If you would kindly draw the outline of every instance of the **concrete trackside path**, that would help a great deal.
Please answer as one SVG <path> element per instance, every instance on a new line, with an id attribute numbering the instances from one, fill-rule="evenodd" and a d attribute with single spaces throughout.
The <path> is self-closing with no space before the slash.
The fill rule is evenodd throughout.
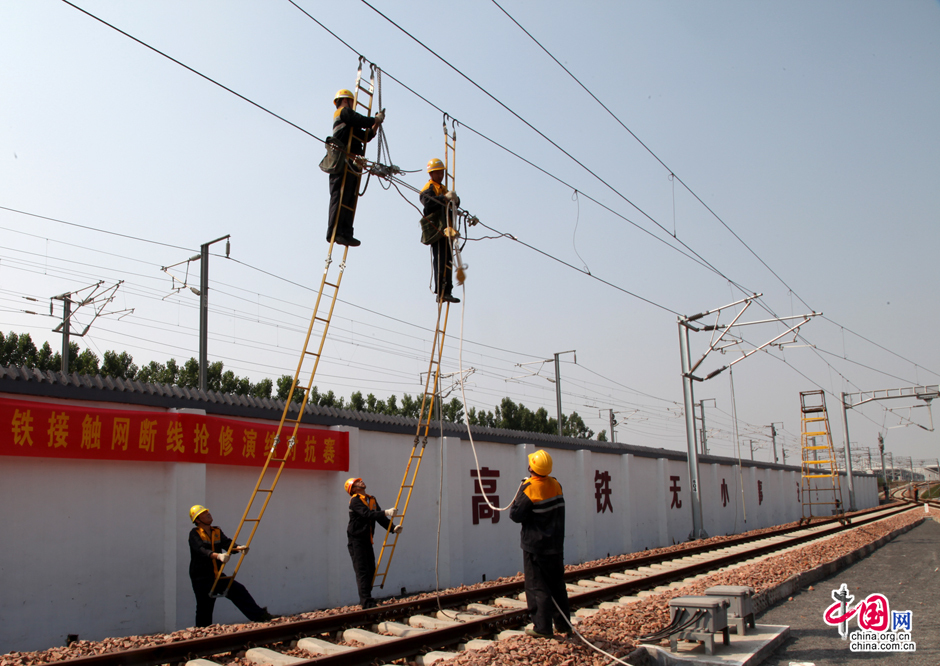
<path id="1" fill-rule="evenodd" d="M 823 666 L 876 662 L 881 666 L 937 666 L 940 661 L 940 525 L 932 519 L 926 521 L 890 541 L 867 557 L 836 573 L 794 593 L 791 600 L 783 600 L 759 615 L 757 623 L 790 626 L 790 638 L 764 662 L 764 666 L 789 666 L 793 664 Z M 869 629 L 860 628 L 857 612 L 847 623 L 848 640 L 840 638 L 839 627 L 826 625 L 824 614 L 835 603 L 832 594 L 843 586 L 851 597 L 847 609 L 849 613 L 857 603 L 868 601 L 866 614 L 872 618 L 861 620 Z M 869 595 L 879 595 L 887 600 L 888 611 L 887 620 L 889 633 L 897 623 L 899 632 L 905 631 L 903 611 L 910 611 L 910 639 L 916 646 L 915 651 L 900 651 L 899 646 L 906 636 L 881 635 L 871 629 L 883 616 L 884 602 Z M 856 651 L 851 650 L 855 633 Z M 903 613 L 896 620 L 892 617 L 898 612 Z M 895 645 L 884 644 L 893 638 Z"/>

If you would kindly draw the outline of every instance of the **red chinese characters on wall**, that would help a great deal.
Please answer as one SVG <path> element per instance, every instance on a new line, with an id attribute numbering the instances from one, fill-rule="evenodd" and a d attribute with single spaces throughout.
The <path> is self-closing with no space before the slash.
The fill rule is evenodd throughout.
<path id="1" fill-rule="evenodd" d="M 680 476 L 670 476 L 670 480 L 672 484 L 669 488 L 669 490 L 672 494 L 672 498 L 670 508 L 682 509 L 682 501 L 679 496 L 679 492 L 681 492 L 681 487 L 679 484 L 680 480 Z"/>
<path id="2" fill-rule="evenodd" d="M 595 470 L 595 476 L 594 480 L 595 488 L 596 513 L 604 513 L 609 510 L 613 514 L 613 508 L 610 497 L 612 491 L 610 487 L 611 478 L 608 471 Z"/>
<path id="3" fill-rule="evenodd" d="M 277 425 L 242 421 L 198 414 L 119 410 L 0 399 L 0 455 L 54 458 L 164 462 L 183 462 L 251 466 L 261 466 L 267 458 L 277 431 Z M 289 468 L 334 471 L 347 471 L 349 458 L 349 433 L 301 426 L 298 431 L 295 446 L 288 451 L 287 442 L 293 430 L 283 429 L 276 455 L 287 457 Z"/>
<path id="4" fill-rule="evenodd" d="M 494 524 L 499 523 L 500 512 L 493 509 L 487 502 L 487 497 L 491 505 L 498 506 L 500 498 L 495 494 L 497 489 L 497 480 L 500 475 L 499 470 L 492 470 L 486 467 L 482 467 L 479 472 L 475 469 L 471 470 L 470 474 L 474 479 L 474 493 L 471 498 L 472 522 L 475 526 L 482 520 L 490 520 Z"/>

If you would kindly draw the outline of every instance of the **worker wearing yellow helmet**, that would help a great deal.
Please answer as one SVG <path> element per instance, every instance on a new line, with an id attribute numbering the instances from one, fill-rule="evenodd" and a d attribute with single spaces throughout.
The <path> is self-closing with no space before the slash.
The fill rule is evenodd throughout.
<path id="1" fill-rule="evenodd" d="M 228 552 L 232 542 L 219 528 L 212 525 L 212 516 L 207 508 L 201 505 L 193 505 L 189 511 L 189 516 L 194 525 L 189 536 L 189 544 L 191 555 L 189 573 L 196 600 L 196 611 L 195 626 L 202 627 L 211 625 L 215 601 L 210 593 L 220 566 L 227 562 L 230 556 Z M 274 618 L 266 609 L 259 606 L 244 586 L 237 581 L 232 581 L 226 595 L 249 620 L 257 622 L 267 622 Z M 246 552 L 249 547 L 235 545 L 231 552 Z M 220 580 L 220 586 L 225 585 Z"/>
<path id="2" fill-rule="evenodd" d="M 452 295 L 453 253 L 450 239 L 446 233 L 447 229 L 454 230 L 453 216 L 448 213 L 449 203 L 459 206 L 460 201 L 455 192 L 449 191 L 443 183 L 446 167 L 440 159 L 430 159 L 427 165 L 429 180 L 420 193 L 420 201 L 423 206 L 423 216 L 421 220 L 422 237 L 420 242 L 431 247 L 434 292 L 438 302 L 458 303 L 459 299 Z"/>
<path id="3" fill-rule="evenodd" d="M 365 493 L 366 485 L 361 477 L 351 477 L 344 483 L 344 490 L 350 495 L 347 534 L 348 549 L 356 578 L 360 602 L 363 609 L 375 607 L 376 602 L 371 593 L 376 566 L 373 541 L 374 530 L 376 522 L 397 534 L 402 531 L 401 525 L 394 525 L 391 520 L 395 512 L 395 507 L 383 511 L 374 497 Z"/>
<path id="4" fill-rule="evenodd" d="M 552 637 L 554 629 L 562 633 L 570 633 L 570 613 L 564 575 L 565 502 L 561 486 L 551 474 L 554 463 L 549 453 L 540 449 L 528 456 L 528 470 L 531 476 L 525 480 L 510 509 L 510 519 L 521 524 L 521 542 L 524 564 L 524 583 L 527 603 L 533 626 L 525 630 L 528 635 L 536 637 Z"/>
<path id="5" fill-rule="evenodd" d="M 330 200 L 327 238 L 328 242 L 334 241 L 334 228 L 336 243 L 347 246 L 358 246 L 361 242 L 354 238 L 353 231 L 355 211 L 358 199 L 361 170 L 352 158 L 365 155 L 365 144 L 373 139 L 385 118 L 384 108 L 373 117 L 365 116 L 355 111 L 355 98 L 350 90 L 340 89 L 334 97 L 333 134 L 327 141 L 348 154 L 337 174 L 332 172 L 329 178 Z"/>

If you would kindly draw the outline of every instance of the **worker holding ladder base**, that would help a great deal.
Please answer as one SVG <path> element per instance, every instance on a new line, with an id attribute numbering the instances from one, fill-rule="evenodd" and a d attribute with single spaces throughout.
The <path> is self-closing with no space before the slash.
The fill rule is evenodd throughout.
<path id="1" fill-rule="evenodd" d="M 373 544 L 373 537 L 376 523 L 380 524 L 389 531 L 397 535 L 402 531 L 401 525 L 395 525 L 390 521 L 395 512 L 394 508 L 383 511 L 374 497 L 365 493 L 366 485 L 362 478 L 354 477 L 347 480 L 343 486 L 350 496 L 349 507 L 349 520 L 347 530 L 348 548 L 356 578 L 361 607 L 365 609 L 375 607 L 376 602 L 371 593 L 373 579 L 376 566 Z"/>
<path id="2" fill-rule="evenodd" d="M 212 516 L 208 509 L 201 505 L 193 505 L 190 510 L 190 517 L 194 525 L 189 537 L 191 556 L 189 571 L 196 600 L 196 610 L 195 627 L 211 626 L 215 600 L 210 592 L 218 572 L 229 558 L 228 549 L 238 552 L 244 552 L 248 547 L 234 544 L 219 528 L 212 525 Z M 259 607 L 247 589 L 238 582 L 232 581 L 226 595 L 249 620 L 256 622 L 267 622 L 274 618 L 265 608 Z"/>

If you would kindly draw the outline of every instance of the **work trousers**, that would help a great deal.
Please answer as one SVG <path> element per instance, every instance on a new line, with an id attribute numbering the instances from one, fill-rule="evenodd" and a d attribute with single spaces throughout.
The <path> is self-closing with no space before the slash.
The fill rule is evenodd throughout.
<path id="1" fill-rule="evenodd" d="M 343 185 L 343 173 L 329 175 L 330 198 L 328 228 L 326 240 L 330 242 L 333 232 L 333 227 L 337 220 L 337 215 L 339 210 L 339 223 L 336 235 L 340 237 L 353 238 L 354 216 L 359 194 L 360 176 L 347 166 L 346 169 L 347 175 L 344 189 Z M 340 211 L 340 200 L 341 188 L 343 207 Z"/>
<path id="2" fill-rule="evenodd" d="M 567 592 L 564 580 L 564 569 L 563 554 L 540 555 L 523 551 L 524 567 L 524 584 L 528 609 L 535 631 L 542 634 L 553 634 L 553 625 L 561 632 L 571 631 L 566 620 L 570 617 Z M 560 614 L 553 600 L 561 610 Z"/>
<path id="3" fill-rule="evenodd" d="M 196 613 L 195 626 L 202 627 L 211 625 L 216 598 L 211 597 L 209 593 L 214 582 L 213 578 L 190 579 L 196 599 Z M 263 621 L 267 615 L 265 610 L 258 606 L 254 599 L 243 585 L 233 580 L 226 596 L 250 621 L 256 622 Z M 224 589 L 225 582 L 220 581 L 219 589 Z"/>
<path id="4" fill-rule="evenodd" d="M 348 543 L 348 549 L 356 578 L 360 603 L 363 608 L 375 607 L 376 603 L 371 594 L 376 564 L 373 546 L 370 540 L 350 539 Z"/>
<path id="5" fill-rule="evenodd" d="M 452 278 L 453 258 L 450 240 L 445 237 L 430 244 L 434 277 L 434 293 L 438 295 L 451 295 L 453 287 Z"/>

